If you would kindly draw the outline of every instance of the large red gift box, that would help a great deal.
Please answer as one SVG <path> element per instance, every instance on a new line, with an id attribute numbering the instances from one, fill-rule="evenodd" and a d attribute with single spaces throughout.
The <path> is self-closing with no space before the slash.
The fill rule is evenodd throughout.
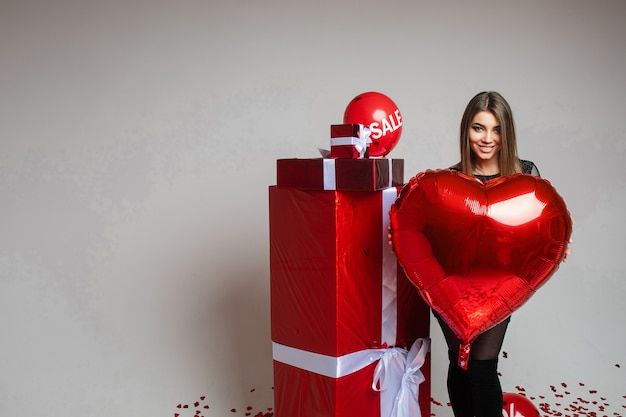
<path id="1" fill-rule="evenodd" d="M 274 352 L 275 417 L 384 417 L 403 414 L 393 408 L 413 403 L 413 411 L 426 417 L 430 416 L 430 358 L 428 352 L 429 310 L 403 272 L 387 242 L 388 210 L 397 197 L 398 187 L 392 187 L 377 191 L 303 190 L 273 186 L 269 188 L 270 220 L 271 330 Z"/>
<path id="2" fill-rule="evenodd" d="M 303 189 L 326 190 L 380 190 L 394 186 L 402 186 L 404 177 L 404 159 L 374 158 L 355 159 L 329 158 L 316 158 L 304 159 L 292 158 L 277 160 L 277 186 Z"/>

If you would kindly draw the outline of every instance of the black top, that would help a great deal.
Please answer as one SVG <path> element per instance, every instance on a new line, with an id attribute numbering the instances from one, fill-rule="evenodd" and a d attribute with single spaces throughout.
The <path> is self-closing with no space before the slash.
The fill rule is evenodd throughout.
<path id="1" fill-rule="evenodd" d="M 522 173 L 526 174 L 530 174 L 536 176 L 540 176 L 538 169 L 535 164 L 531 161 L 525 160 L 520 160 L 522 167 Z M 475 175 L 473 176 L 478 179 L 483 183 L 501 176 L 498 172 L 498 174 L 488 175 Z M 456 171 L 461 171 L 455 167 L 454 167 L 449 168 Z"/>

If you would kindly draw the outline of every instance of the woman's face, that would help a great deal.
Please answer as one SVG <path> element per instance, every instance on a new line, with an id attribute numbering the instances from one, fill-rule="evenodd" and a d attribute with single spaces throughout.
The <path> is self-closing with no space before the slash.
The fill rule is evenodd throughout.
<path id="1" fill-rule="evenodd" d="M 501 147 L 501 130 L 499 121 L 490 111 L 481 111 L 474 116 L 471 122 L 469 132 L 469 138 L 470 148 L 476 158 L 484 161 L 491 160 L 497 157 Z"/>

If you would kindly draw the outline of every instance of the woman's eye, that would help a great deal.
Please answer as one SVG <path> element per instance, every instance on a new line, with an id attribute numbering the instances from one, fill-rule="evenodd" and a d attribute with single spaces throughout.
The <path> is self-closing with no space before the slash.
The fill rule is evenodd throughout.
<path id="1" fill-rule="evenodd" d="M 482 126 L 477 125 L 473 125 L 475 126 L 472 126 L 473 130 L 476 130 L 474 131 L 479 132 L 483 130 Z"/>
<path id="2" fill-rule="evenodd" d="M 501 129 L 500 127 L 496 127 L 494 130 L 495 133 L 499 134 L 501 133 Z"/>

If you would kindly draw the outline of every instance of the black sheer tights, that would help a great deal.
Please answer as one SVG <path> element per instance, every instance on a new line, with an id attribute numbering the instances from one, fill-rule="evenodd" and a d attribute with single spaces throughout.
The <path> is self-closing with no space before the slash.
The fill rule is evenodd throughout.
<path id="1" fill-rule="evenodd" d="M 450 328 L 436 313 L 435 315 L 443 331 L 444 337 L 448 346 L 449 364 L 447 383 L 450 400 L 455 417 L 502 417 L 502 391 L 497 370 L 498 358 L 509 321 L 508 319 L 480 335 L 471 345 L 470 358 L 467 371 L 458 366 L 458 354 L 460 342 Z"/>

